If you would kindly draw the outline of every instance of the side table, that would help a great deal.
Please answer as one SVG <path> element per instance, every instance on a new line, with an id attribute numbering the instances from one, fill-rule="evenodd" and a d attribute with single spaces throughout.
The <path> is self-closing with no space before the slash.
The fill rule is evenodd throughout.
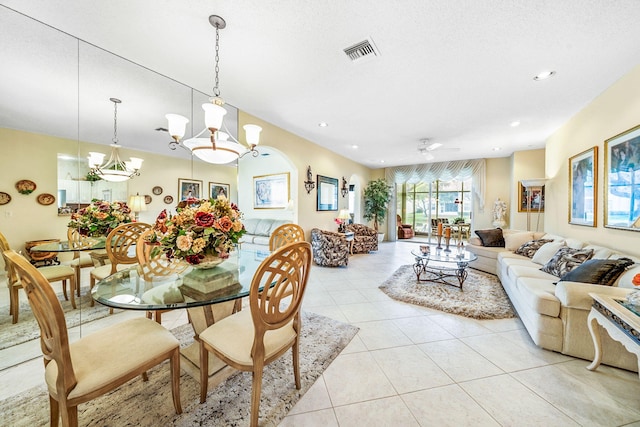
<path id="1" fill-rule="evenodd" d="M 341 234 L 344 234 L 346 240 L 349 244 L 349 254 L 352 255 L 353 255 L 353 248 L 355 233 L 352 231 L 347 231 Z"/>
<path id="2" fill-rule="evenodd" d="M 591 293 L 589 295 L 593 298 L 594 302 L 588 317 L 588 327 L 592 337 L 595 349 L 594 361 L 586 368 L 592 371 L 598 368 L 601 362 L 602 356 L 602 350 L 600 333 L 598 325 L 602 326 L 613 340 L 620 342 L 629 351 L 638 357 L 639 376 L 640 374 L 640 316 L 623 305 L 627 301 L 617 298 L 613 298 L 608 296 Z"/>

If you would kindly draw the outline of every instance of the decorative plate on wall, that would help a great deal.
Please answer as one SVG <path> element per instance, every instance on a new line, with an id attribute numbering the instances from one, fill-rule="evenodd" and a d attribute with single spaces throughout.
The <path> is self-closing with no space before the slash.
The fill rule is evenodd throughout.
<path id="1" fill-rule="evenodd" d="M 152 201 L 152 197 L 150 195 L 146 195 L 144 196 L 145 198 L 145 204 L 150 204 Z"/>
<path id="2" fill-rule="evenodd" d="M 15 187 L 19 193 L 24 194 L 29 194 L 33 192 L 36 188 L 36 184 L 32 181 L 28 180 L 21 180 L 17 182 L 16 181 Z"/>
<path id="3" fill-rule="evenodd" d="M 164 200 L 165 204 L 171 204 L 173 201 L 173 197 L 169 195 L 168 195 L 164 197 Z"/>
<path id="4" fill-rule="evenodd" d="M 154 195 L 158 195 L 162 194 L 163 190 L 163 188 L 159 186 L 155 186 L 154 188 L 153 186 L 152 192 Z"/>
<path id="5" fill-rule="evenodd" d="M 2 192 L 0 192 L 0 205 L 4 205 L 9 203 L 11 201 L 11 197 L 8 193 Z"/>
<path id="6" fill-rule="evenodd" d="M 39 204 L 44 205 L 50 205 L 54 203 L 55 202 L 55 198 L 56 197 L 51 194 L 45 193 L 41 193 L 43 194 L 38 195 L 36 200 Z"/>

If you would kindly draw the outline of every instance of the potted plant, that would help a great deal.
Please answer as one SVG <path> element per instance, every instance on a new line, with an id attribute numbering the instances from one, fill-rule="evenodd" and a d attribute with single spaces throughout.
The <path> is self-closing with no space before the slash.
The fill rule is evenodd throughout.
<path id="1" fill-rule="evenodd" d="M 364 191 L 364 219 L 368 221 L 373 220 L 374 225 L 374 229 L 378 232 L 380 224 L 385 220 L 388 205 L 391 198 L 391 189 L 383 178 L 382 178 L 369 182 Z M 384 239 L 384 233 L 378 233 L 380 240 Z"/>

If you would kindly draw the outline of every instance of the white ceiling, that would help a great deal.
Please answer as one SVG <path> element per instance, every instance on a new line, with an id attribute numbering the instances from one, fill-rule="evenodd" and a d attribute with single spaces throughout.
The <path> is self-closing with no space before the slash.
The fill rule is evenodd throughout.
<path id="1" fill-rule="evenodd" d="M 279 0 L 275 2 L 260 0 L 135 0 L 75 0 L 1 0 L 1 4 L 203 92 L 212 93 L 215 30 L 208 23 L 208 15 L 220 14 L 228 23 L 220 35 L 220 90 L 228 103 L 291 132 L 373 168 L 426 162 L 417 149 L 423 137 L 444 145 L 433 153 L 434 161 L 509 156 L 513 151 L 540 148 L 554 131 L 637 64 L 640 57 L 640 0 L 481 0 L 411 0 L 397 1 Z M 342 50 L 369 37 L 375 42 L 381 56 L 359 63 L 351 63 Z M 556 76 L 544 81 L 533 81 L 533 76 L 544 70 L 556 70 Z M 517 128 L 509 125 L 515 120 L 522 122 Z M 317 125 L 322 121 L 329 123 L 325 129 Z"/>

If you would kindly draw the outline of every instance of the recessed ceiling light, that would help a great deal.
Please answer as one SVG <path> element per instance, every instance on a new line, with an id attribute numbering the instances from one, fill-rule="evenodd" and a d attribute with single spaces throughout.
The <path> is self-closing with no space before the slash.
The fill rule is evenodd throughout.
<path id="1" fill-rule="evenodd" d="M 534 80 L 538 81 L 540 80 L 544 80 L 549 78 L 556 74 L 556 72 L 554 71 L 544 71 L 534 77 Z"/>
<path id="2" fill-rule="evenodd" d="M 501 149 L 501 147 L 493 147 L 492 150 L 495 151 L 500 151 Z"/>
<path id="3" fill-rule="evenodd" d="M 354 145 L 351 146 L 352 149 L 358 149 L 359 147 L 359 146 L 354 144 Z"/>
<path id="4" fill-rule="evenodd" d="M 325 122 L 321 122 L 317 125 L 320 127 L 326 127 L 329 125 Z"/>
<path id="5" fill-rule="evenodd" d="M 385 161 L 384 160 L 380 160 L 380 163 L 385 163 Z"/>
<path id="6" fill-rule="evenodd" d="M 511 122 L 510 126 L 512 127 L 516 127 L 520 125 L 520 121 L 514 121 L 512 122 Z"/>

